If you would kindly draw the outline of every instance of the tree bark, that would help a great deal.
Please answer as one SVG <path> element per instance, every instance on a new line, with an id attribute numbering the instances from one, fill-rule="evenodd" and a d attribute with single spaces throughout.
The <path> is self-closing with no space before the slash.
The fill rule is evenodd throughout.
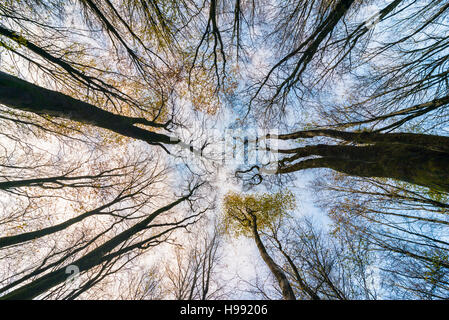
<path id="1" fill-rule="evenodd" d="M 409 133 L 384 133 L 362 132 L 350 132 L 327 129 L 320 129 L 316 130 L 299 131 L 294 133 L 278 135 L 272 137 L 283 140 L 289 140 L 301 138 L 311 138 L 319 136 L 323 136 L 342 140 L 350 142 L 361 143 L 389 143 L 406 144 L 415 146 L 419 146 L 431 149 L 437 151 L 449 151 L 449 137 L 444 136 Z"/>
<path id="2" fill-rule="evenodd" d="M 102 109 L 90 104 L 73 98 L 64 94 L 41 87 L 0 71 L 0 103 L 12 108 L 37 114 L 51 116 L 79 122 L 88 125 L 92 125 L 106 129 L 131 138 L 142 140 L 150 144 L 176 144 L 180 141 L 177 138 L 143 129 L 133 124 L 141 124 L 154 127 L 161 127 L 161 125 L 145 119 L 129 117 L 115 114 Z"/>
<path id="3" fill-rule="evenodd" d="M 253 235 L 258 249 L 261 256 L 264 261 L 269 268 L 272 273 L 275 277 L 279 285 L 282 292 L 283 298 L 286 300 L 296 300 L 296 298 L 292 288 L 284 272 L 280 268 L 274 261 L 268 253 L 263 243 L 260 238 L 257 228 L 256 218 L 253 214 L 252 229 Z"/>
<path id="4" fill-rule="evenodd" d="M 316 145 L 297 149 L 297 154 L 292 157 L 281 160 L 278 173 L 287 173 L 310 168 L 329 168 L 350 175 L 364 177 L 379 177 L 395 179 L 445 192 L 449 192 L 449 153 L 434 151 L 425 148 L 415 147 L 408 145 L 397 145 L 393 144 L 389 145 L 379 144 L 380 145 L 362 146 L 326 145 Z M 318 155 L 323 157 L 320 158 L 304 160 L 290 165 L 286 165 L 287 162 L 291 162 L 299 158 L 312 155 Z"/>
<path id="5" fill-rule="evenodd" d="M 309 295 L 309 297 L 313 300 L 321 300 L 317 293 L 313 291 L 311 287 L 307 284 L 301 276 L 298 269 L 295 264 L 291 257 L 285 251 L 282 247 L 281 243 L 277 237 L 273 237 L 273 238 L 276 242 L 280 251 L 287 260 L 289 264 L 292 269 L 300 288 Z"/>

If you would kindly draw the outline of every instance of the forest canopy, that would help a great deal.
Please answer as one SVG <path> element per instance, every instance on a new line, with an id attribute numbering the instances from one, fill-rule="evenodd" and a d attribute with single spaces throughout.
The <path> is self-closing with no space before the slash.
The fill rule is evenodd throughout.
<path id="1" fill-rule="evenodd" d="M 449 2 L 442 0 L 122 0 L 0 0 L 0 299 L 176 299 L 180 300 L 237 299 L 336 300 L 373 299 L 447 299 L 449 295 L 449 36 Z"/>

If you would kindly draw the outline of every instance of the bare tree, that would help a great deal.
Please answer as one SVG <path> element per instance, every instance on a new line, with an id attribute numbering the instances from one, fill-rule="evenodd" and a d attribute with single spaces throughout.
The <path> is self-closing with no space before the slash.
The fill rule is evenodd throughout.
<path id="1" fill-rule="evenodd" d="M 165 267 L 163 274 L 166 279 L 164 287 L 166 297 L 178 300 L 206 300 L 223 298 L 225 294 L 225 285 L 220 275 L 221 267 L 221 259 L 223 254 L 221 246 L 222 241 L 220 232 L 216 226 L 211 232 L 203 231 L 198 230 L 187 239 L 182 240 L 183 244 L 179 244 L 175 249 L 174 253 L 174 257 L 165 262 Z M 200 224 L 193 228 L 199 228 Z"/>

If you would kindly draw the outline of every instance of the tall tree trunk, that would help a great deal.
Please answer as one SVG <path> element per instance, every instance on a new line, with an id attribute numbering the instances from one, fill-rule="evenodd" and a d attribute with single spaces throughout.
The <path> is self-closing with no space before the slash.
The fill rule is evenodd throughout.
<path id="1" fill-rule="evenodd" d="M 326 129 L 319 129 L 313 130 L 300 131 L 289 134 L 285 134 L 274 136 L 267 135 L 269 139 L 271 137 L 283 140 L 291 140 L 301 138 L 312 138 L 322 136 L 338 139 L 350 142 L 361 143 L 387 143 L 403 144 L 422 147 L 437 151 L 449 151 L 449 137 L 445 136 L 401 132 L 395 133 L 356 132 L 351 132 Z"/>
<path id="2" fill-rule="evenodd" d="M 379 177 L 396 179 L 446 192 L 449 192 L 449 153 L 433 150 L 419 146 L 414 146 L 407 144 L 379 143 L 374 145 L 362 146 L 334 145 L 315 145 L 289 150 L 295 155 L 281 160 L 278 173 L 287 173 L 310 168 L 329 168 L 350 175 L 364 177 Z M 289 165 L 287 164 L 298 159 L 313 155 L 318 155 L 323 157 L 300 161 Z"/>
<path id="3" fill-rule="evenodd" d="M 273 237 L 273 238 L 276 242 L 278 244 L 278 248 L 283 255 L 287 260 L 289 264 L 292 269 L 300 288 L 313 300 L 321 300 L 317 293 L 313 290 L 312 289 L 301 276 L 297 267 L 292 259 L 282 247 L 281 243 L 277 237 Z"/>
<path id="4" fill-rule="evenodd" d="M 91 216 L 104 213 L 102 211 L 127 198 L 129 198 L 134 194 L 130 194 L 118 197 L 106 204 L 89 211 L 83 213 L 77 216 L 59 224 L 34 231 L 26 232 L 21 234 L 10 236 L 0 237 L 0 248 L 1 248 L 33 240 L 61 231 Z"/>
<path id="5" fill-rule="evenodd" d="M 136 139 L 142 140 L 150 144 L 175 144 L 179 142 L 177 138 L 151 131 L 135 126 L 135 124 L 141 124 L 157 128 L 163 127 L 163 125 L 141 118 L 136 118 L 119 115 L 107 111 L 90 104 L 73 98 L 64 94 L 41 87 L 0 71 L 0 103 L 12 108 L 35 113 L 35 114 L 52 116 L 75 121 L 88 125 L 92 125 L 113 131 L 119 134 Z"/>
<path id="6" fill-rule="evenodd" d="M 279 285 L 282 292 L 283 298 L 286 300 L 296 300 L 295 295 L 287 278 L 285 274 L 269 255 L 263 243 L 260 238 L 257 228 L 256 218 L 253 214 L 252 229 L 253 235 L 259 252 L 262 258 L 272 273 L 275 277 Z"/>

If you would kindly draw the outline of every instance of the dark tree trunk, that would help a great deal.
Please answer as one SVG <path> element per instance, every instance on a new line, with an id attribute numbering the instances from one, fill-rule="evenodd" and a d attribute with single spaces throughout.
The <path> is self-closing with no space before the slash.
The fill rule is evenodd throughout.
<path id="1" fill-rule="evenodd" d="M 118 115 L 107 111 L 85 102 L 73 98 L 64 94 L 41 87 L 7 74 L 0 71 L 0 103 L 12 108 L 30 112 L 41 115 L 51 116 L 76 121 L 88 125 L 94 125 L 98 127 L 104 128 L 125 136 L 145 141 L 150 144 L 177 144 L 179 140 L 173 137 L 143 129 L 133 124 L 141 124 L 158 128 L 164 126 L 142 118 L 136 118 Z"/>
<path id="2" fill-rule="evenodd" d="M 301 138 L 312 138 L 318 136 L 324 136 L 351 142 L 360 145 L 329 145 L 321 144 L 285 150 L 279 150 L 279 153 L 291 155 L 279 161 L 278 174 L 287 173 L 310 168 L 329 168 L 349 175 L 365 177 L 379 177 L 395 179 L 449 193 L 449 137 L 420 134 L 404 133 L 391 133 L 387 134 L 371 133 L 345 132 L 333 130 L 309 130 L 269 138 L 275 138 L 286 140 Z M 310 159 L 294 162 L 300 159 L 310 156 L 322 156 L 318 158 Z"/>
<path id="3" fill-rule="evenodd" d="M 253 215 L 252 230 L 253 234 L 257 247 L 262 258 L 272 273 L 275 277 L 279 285 L 282 292 L 283 298 L 286 300 L 296 300 L 295 295 L 287 278 L 285 274 L 269 255 L 263 243 L 260 238 L 257 228 L 256 218 Z"/>

